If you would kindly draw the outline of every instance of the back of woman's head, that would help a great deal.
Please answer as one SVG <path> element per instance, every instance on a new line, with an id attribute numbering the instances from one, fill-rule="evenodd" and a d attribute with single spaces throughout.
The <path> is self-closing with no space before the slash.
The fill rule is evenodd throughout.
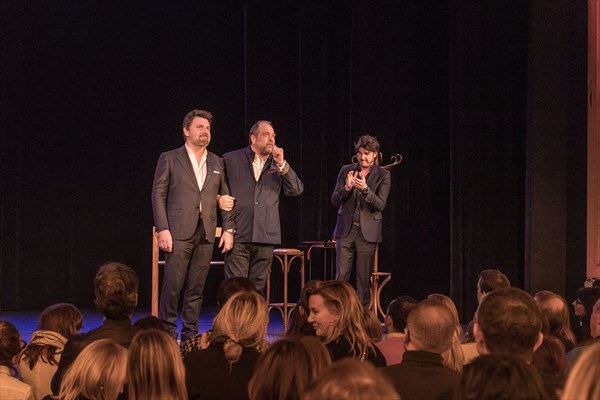
<path id="1" fill-rule="evenodd" d="M 367 308 L 364 308 L 363 313 L 363 325 L 365 330 L 367 334 L 374 343 L 376 343 L 382 340 L 382 328 L 380 320 L 377 317 L 374 312 L 373 312 Z"/>
<path id="2" fill-rule="evenodd" d="M 39 321 L 38 330 L 52 331 L 58 333 L 64 337 L 67 338 L 77 333 L 82 329 L 83 317 L 81 313 L 74 305 L 67 303 L 58 303 L 53 305 L 52 305 L 43 310 L 39 317 Z"/>
<path id="3" fill-rule="evenodd" d="M 541 378 L 534 368 L 519 358 L 507 355 L 481 355 L 465 366 L 461 380 L 454 393 L 454 399 L 461 400 L 510 400 L 514 399 L 543 400 L 546 396 Z"/>
<path id="4" fill-rule="evenodd" d="M 271 345 L 260 357 L 255 368 L 253 376 L 249 383 L 248 389 L 250 400 L 299 399 L 300 394 L 310 383 L 331 361 L 324 353 L 328 353 L 324 345 L 312 337 L 313 341 L 300 339 L 294 340 L 282 339 Z M 309 346 L 314 347 L 319 350 L 313 349 L 309 350 Z"/>
<path id="5" fill-rule="evenodd" d="M 32 335 L 32 341 L 23 352 L 22 359 L 32 370 L 39 360 L 50 365 L 57 365 L 59 361 L 59 356 L 67 339 L 71 336 L 78 333 L 82 327 L 83 317 L 81 313 L 74 305 L 67 303 L 58 303 L 48 307 L 42 311 L 39 317 L 38 330 Z"/>
<path id="6" fill-rule="evenodd" d="M 600 381 L 598 378 L 600 375 L 600 366 L 598 360 L 600 360 L 600 343 L 595 343 L 586 347 L 586 349 L 578 359 L 573 367 L 570 371 L 565 386 L 562 397 L 563 400 L 580 399 L 600 399 Z"/>
<path id="7" fill-rule="evenodd" d="M 138 399 L 143 400 L 150 399 L 187 399 L 185 384 L 185 369 L 175 340 L 163 330 L 150 328 L 138 332 L 134 337 L 129 348 L 129 357 L 127 365 L 127 378 L 129 399 L 133 400 Z"/>
<path id="8" fill-rule="evenodd" d="M 234 277 L 223 280 L 219 286 L 217 292 L 217 302 L 219 306 L 224 305 L 229 298 L 233 295 L 239 292 L 246 291 L 256 291 L 256 288 L 254 284 L 249 278 L 243 277 Z"/>
<path id="9" fill-rule="evenodd" d="M 122 392 L 126 376 L 127 350 L 109 339 L 99 339 L 86 346 L 77 357 L 65 374 L 61 384 L 59 395 L 59 400 L 74 400 L 80 398 L 85 398 L 89 400 L 114 400 Z"/>
<path id="10" fill-rule="evenodd" d="M 0 365 L 11 367 L 13 363 L 12 362 L 13 357 L 19 353 L 21 346 L 20 334 L 14 325 L 10 322 L 6 320 L 2 320 L 0 323 Z"/>
<path id="11" fill-rule="evenodd" d="M 357 359 L 351 358 L 346 358 L 332 364 L 328 367 L 316 378 L 311 387 L 302 394 L 301 399 L 306 400 L 336 399 L 343 400 L 375 400 L 379 399 L 394 400 L 399 400 L 400 397 L 392 385 L 383 375 L 381 371 L 377 369 L 369 362 L 362 362 Z"/>
<path id="12" fill-rule="evenodd" d="M 533 354 L 532 364 L 539 372 L 553 376 L 557 382 L 563 382 L 568 366 L 568 359 L 566 355 L 566 350 L 564 345 L 558 338 L 548 334 L 544 334 L 543 342 L 542 343 Z"/>
<path id="13" fill-rule="evenodd" d="M 268 321 L 268 317 L 267 306 L 262 296 L 257 292 L 240 292 L 235 294 L 228 299 L 214 319 L 213 324 L 213 332 L 210 337 L 226 336 L 228 339 L 224 346 L 224 350 L 226 359 L 231 362 L 237 362 L 241 354 L 243 347 L 257 347 L 260 351 L 264 345 Z"/>

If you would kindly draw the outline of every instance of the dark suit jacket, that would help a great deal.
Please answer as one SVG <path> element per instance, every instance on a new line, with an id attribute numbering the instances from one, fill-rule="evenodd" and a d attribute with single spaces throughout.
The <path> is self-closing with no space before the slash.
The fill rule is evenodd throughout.
<path id="1" fill-rule="evenodd" d="M 288 164 L 281 175 L 270 155 L 257 182 L 255 179 L 252 164 L 255 154 L 249 147 L 226 153 L 223 156 L 227 177 L 232 194 L 235 199 L 235 221 L 237 229 L 235 239 L 239 243 L 281 244 L 281 234 L 279 212 L 279 197 L 282 190 L 285 196 L 299 196 L 303 191 L 303 183 Z"/>
<path id="2" fill-rule="evenodd" d="M 225 175 L 222 160 L 211 152 L 207 152 L 207 174 L 201 191 L 198 185 L 185 145 L 177 149 L 162 153 L 156 167 L 152 191 L 152 199 L 154 218 L 157 231 L 169 229 L 174 240 L 186 240 L 192 237 L 197 227 L 199 219 L 199 206 L 202 201 L 202 221 L 208 242 L 214 242 L 217 219 L 217 195 L 230 194 Z M 223 230 L 235 228 L 234 212 L 220 211 L 223 218 Z"/>
<path id="3" fill-rule="evenodd" d="M 75 335 L 69 338 L 64 347 L 59 363 L 58 368 L 51 382 L 51 389 L 54 394 L 58 394 L 63 377 L 69 366 L 72 364 L 83 349 L 93 342 L 99 339 L 110 339 L 116 343 L 128 348 L 134 335 L 137 333 L 137 327 L 132 325 L 130 319 L 116 320 L 106 318 L 101 326 L 87 333 Z"/>
<path id="4" fill-rule="evenodd" d="M 443 359 L 441 355 L 433 353 L 421 351 L 406 351 L 403 355 L 403 359 L 401 363 L 386 367 L 382 369 L 391 381 L 402 400 L 441 399 L 451 399 L 454 389 L 459 383 L 461 376 L 459 373 L 443 365 Z"/>
<path id="5" fill-rule="evenodd" d="M 369 189 L 368 193 L 365 197 L 359 190 L 355 189 L 348 191 L 345 190 L 346 177 L 349 171 L 358 171 L 359 164 L 347 164 L 342 167 L 338 175 L 336 185 L 331 197 L 331 201 L 334 207 L 338 207 L 336 226 L 334 232 L 335 237 L 345 237 L 350 233 L 354 209 L 356 200 L 356 196 L 364 196 L 361 203 L 360 216 L 361 231 L 365 239 L 370 242 L 378 243 L 382 241 L 382 212 L 385 208 L 390 189 L 391 183 L 390 172 L 374 164 L 367 177 L 366 182 Z"/>

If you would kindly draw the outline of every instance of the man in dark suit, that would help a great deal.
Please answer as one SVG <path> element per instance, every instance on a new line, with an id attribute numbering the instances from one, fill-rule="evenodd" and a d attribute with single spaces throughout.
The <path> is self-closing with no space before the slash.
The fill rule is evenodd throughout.
<path id="1" fill-rule="evenodd" d="M 358 295 L 363 305 L 368 305 L 370 301 L 370 277 L 374 264 L 374 256 L 377 243 L 382 242 L 382 212 L 386 205 L 391 183 L 390 172 L 378 166 L 374 161 L 379 153 L 379 143 L 375 137 L 368 135 L 364 135 L 359 138 L 355 145 L 357 163 L 345 165 L 340 170 L 335 188 L 331 196 L 331 201 L 334 207 L 338 207 L 336 228 L 335 226 L 337 279 L 349 281 L 355 254 L 356 254 L 356 278 Z"/>
<path id="2" fill-rule="evenodd" d="M 267 276 L 272 263 L 273 246 L 281 243 L 281 234 L 279 214 L 279 198 L 282 191 L 285 196 L 299 196 L 303 191 L 304 185 L 284 157 L 284 150 L 275 145 L 275 133 L 271 122 L 262 120 L 255 123 L 249 131 L 250 146 L 224 154 L 223 158 L 232 195 L 235 199 L 235 222 L 237 227 L 233 249 L 225 255 L 225 279 L 240 276 L 249 278 L 255 285 L 258 291 L 263 291 Z"/>
<path id="3" fill-rule="evenodd" d="M 65 373 L 85 347 L 99 339 L 109 339 L 122 346 L 128 348 L 134 336 L 137 332 L 137 327 L 131 324 L 131 315 L 138 303 L 138 275 L 129 267 L 119 262 L 110 262 L 100 267 L 94 279 L 94 302 L 103 315 L 104 319 L 101 326 L 88 332 L 71 336 L 65 344 L 57 369 L 51 383 L 52 392 L 57 396 Z"/>
<path id="4" fill-rule="evenodd" d="M 158 236 L 159 247 L 165 252 L 165 267 L 159 309 L 159 318 L 164 321 L 171 335 L 177 338 L 177 307 L 182 287 L 184 291 L 182 318 L 183 327 L 181 337 L 182 342 L 196 335 L 198 331 L 198 320 L 203 297 L 203 289 L 210 266 L 217 223 L 217 199 L 222 210 L 223 230 L 219 245 L 225 252 L 232 248 L 235 225 L 231 200 L 221 158 L 207 150 L 211 137 L 212 113 L 202 110 L 193 110 L 186 115 L 183 121 L 184 146 L 161 154 L 156 168 L 152 191 L 152 199 L 154 218 Z"/>

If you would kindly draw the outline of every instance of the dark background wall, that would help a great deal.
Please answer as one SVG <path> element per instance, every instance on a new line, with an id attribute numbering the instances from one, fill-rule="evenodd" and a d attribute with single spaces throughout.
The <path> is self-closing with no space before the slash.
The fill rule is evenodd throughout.
<path id="1" fill-rule="evenodd" d="M 392 171 L 392 188 L 384 216 L 384 240 L 380 249 L 380 269 L 393 272 L 393 280 L 384 291 L 384 303 L 400 293 L 422 298 L 433 291 L 451 295 L 467 318 L 475 308 L 475 277 L 481 269 L 493 267 L 503 270 L 515 285 L 528 289 L 550 288 L 571 297 L 585 276 L 585 184 L 586 3 L 582 1 L 353 1 L 271 0 L 101 2 L 68 0 L 1 2 L 0 168 L 0 308 L 5 309 L 40 309 L 59 300 L 92 307 L 92 280 L 98 266 L 109 259 L 130 264 L 141 275 L 140 305 L 149 306 L 151 213 L 150 190 L 158 154 L 181 145 L 181 119 L 191 108 L 206 108 L 216 116 L 210 150 L 218 154 L 246 145 L 249 126 L 257 119 L 272 119 L 287 158 L 306 184 L 302 197 L 282 200 L 283 246 L 299 247 L 302 241 L 330 239 L 336 210 L 328 203 L 339 167 L 351 159 L 355 137 L 369 132 L 379 138 L 385 158 L 400 152 L 405 161 Z M 206 302 L 210 304 L 223 271 L 211 271 Z M 558 222 L 548 238 L 534 241 L 536 233 L 547 232 L 548 217 Z M 556 199 L 557 208 L 544 201 L 550 191 Z M 555 254 L 549 262 L 540 258 L 549 252 Z"/>

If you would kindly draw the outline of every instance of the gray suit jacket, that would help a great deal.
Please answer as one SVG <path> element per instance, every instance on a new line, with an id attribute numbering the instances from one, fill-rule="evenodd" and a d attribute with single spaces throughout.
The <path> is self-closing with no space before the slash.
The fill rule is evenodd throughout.
<path id="1" fill-rule="evenodd" d="M 367 178 L 366 182 L 369 189 L 368 194 L 364 197 L 361 203 L 360 216 L 360 222 L 362 234 L 367 241 L 377 243 L 382 241 L 382 212 L 385 208 L 390 189 L 391 183 L 390 172 L 374 164 Z M 348 172 L 358 170 L 358 163 L 345 165 L 342 167 L 338 175 L 336 185 L 331 197 L 332 206 L 338 207 L 336 226 L 334 232 L 335 237 L 344 237 L 348 235 L 351 229 L 354 209 L 356 200 L 356 196 L 364 196 L 359 190 L 355 189 L 348 191 L 345 190 L 345 183 Z"/>
<path id="2" fill-rule="evenodd" d="M 192 237 L 197 227 L 200 212 L 199 207 L 202 202 L 202 221 L 208 242 L 214 242 L 217 223 L 217 195 L 230 194 L 221 158 L 210 152 L 207 155 L 207 175 L 202 190 L 198 186 L 191 162 L 184 146 L 177 149 L 162 153 L 156 167 L 152 191 L 152 199 L 154 219 L 157 231 L 169 229 L 174 240 L 186 240 Z M 234 212 L 221 211 L 223 222 L 223 229 L 235 228 Z"/>

